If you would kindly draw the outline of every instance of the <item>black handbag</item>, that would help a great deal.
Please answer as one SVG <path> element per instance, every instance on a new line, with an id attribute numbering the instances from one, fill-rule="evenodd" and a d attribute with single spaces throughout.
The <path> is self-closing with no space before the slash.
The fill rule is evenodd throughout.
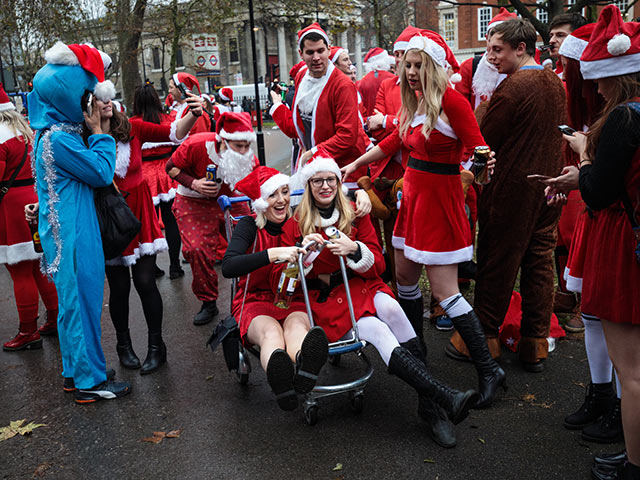
<path id="1" fill-rule="evenodd" d="M 141 223 L 135 216 L 127 204 L 123 196 L 113 183 L 105 187 L 96 188 L 94 191 L 94 200 L 102 239 L 104 255 L 106 260 L 113 259 L 122 253 L 140 231 L 141 227 Z"/>

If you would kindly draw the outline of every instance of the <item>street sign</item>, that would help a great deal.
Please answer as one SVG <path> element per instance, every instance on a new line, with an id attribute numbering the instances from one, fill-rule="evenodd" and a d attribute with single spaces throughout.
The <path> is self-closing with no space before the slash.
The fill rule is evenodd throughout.
<path id="1" fill-rule="evenodd" d="M 203 68 L 206 62 L 206 60 L 204 56 L 201 55 L 197 57 L 197 61 L 196 62 L 199 67 Z"/>
<path id="2" fill-rule="evenodd" d="M 192 46 L 194 53 L 195 64 L 200 68 L 209 71 L 219 69 L 219 48 L 217 36 L 215 34 L 204 33 L 200 34 L 192 34 Z"/>
<path id="3" fill-rule="evenodd" d="M 209 58 L 209 62 L 211 67 L 215 67 L 218 63 L 218 59 L 215 54 L 211 54 Z"/>

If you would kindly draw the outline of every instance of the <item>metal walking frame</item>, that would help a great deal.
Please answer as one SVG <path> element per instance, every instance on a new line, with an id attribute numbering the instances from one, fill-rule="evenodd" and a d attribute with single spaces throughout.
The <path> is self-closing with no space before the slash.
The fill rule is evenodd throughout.
<path id="1" fill-rule="evenodd" d="M 359 357 L 366 367 L 363 375 L 346 383 L 318 385 L 310 392 L 304 395 L 303 406 L 304 420 L 307 425 L 315 425 L 318 419 L 319 399 L 345 393 L 349 394 L 351 408 L 356 413 L 361 413 L 364 403 L 364 389 L 373 372 L 373 367 L 363 351 L 367 343 L 360 339 L 350 292 L 346 267 L 344 257 L 339 257 L 340 267 L 346 293 L 352 327 L 350 338 L 343 339 L 329 344 L 329 364 L 337 365 L 341 355 L 353 352 Z M 226 240 L 231 241 L 234 223 L 242 217 L 234 217 L 231 213 L 231 208 L 236 204 L 250 201 L 249 197 L 230 197 L 223 195 L 218 198 L 218 203 L 224 214 Z M 248 351 L 259 357 L 259 352 L 252 348 L 243 347 L 241 340 L 238 351 L 239 360 L 236 374 L 240 384 L 246 385 L 252 370 Z M 306 280 L 304 273 L 303 254 L 298 255 L 298 265 L 300 272 L 300 279 L 307 313 L 311 327 L 315 325 L 311 308 Z M 237 278 L 232 278 L 231 303 L 237 291 Z M 292 195 L 300 195 L 303 191 L 299 190 L 292 193 Z M 308 243 L 307 248 L 313 245 Z"/>

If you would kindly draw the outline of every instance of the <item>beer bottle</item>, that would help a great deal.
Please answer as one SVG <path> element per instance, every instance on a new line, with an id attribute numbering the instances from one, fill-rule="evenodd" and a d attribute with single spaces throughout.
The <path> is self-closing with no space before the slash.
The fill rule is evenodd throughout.
<path id="1" fill-rule="evenodd" d="M 288 309 L 291 303 L 292 298 L 298 283 L 299 269 L 296 263 L 289 262 L 280 277 L 275 298 L 274 305 L 279 308 L 284 309 Z"/>
<path id="2" fill-rule="evenodd" d="M 28 221 L 29 228 L 31 233 L 34 249 L 36 253 L 42 253 L 43 251 L 38 230 L 38 220 L 37 219 Z"/>

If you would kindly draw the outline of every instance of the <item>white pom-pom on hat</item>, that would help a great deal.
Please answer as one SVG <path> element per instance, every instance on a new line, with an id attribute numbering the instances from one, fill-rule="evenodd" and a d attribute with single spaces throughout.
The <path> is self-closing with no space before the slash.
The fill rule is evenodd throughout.
<path id="1" fill-rule="evenodd" d="M 454 73 L 450 78 L 450 82 L 453 84 L 459 83 L 462 80 L 462 76 L 458 73 Z"/>
<path id="2" fill-rule="evenodd" d="M 625 34 L 617 34 L 607 42 L 607 49 L 610 54 L 616 56 L 621 55 L 625 53 L 630 49 L 631 45 L 631 41 L 629 37 Z"/>

